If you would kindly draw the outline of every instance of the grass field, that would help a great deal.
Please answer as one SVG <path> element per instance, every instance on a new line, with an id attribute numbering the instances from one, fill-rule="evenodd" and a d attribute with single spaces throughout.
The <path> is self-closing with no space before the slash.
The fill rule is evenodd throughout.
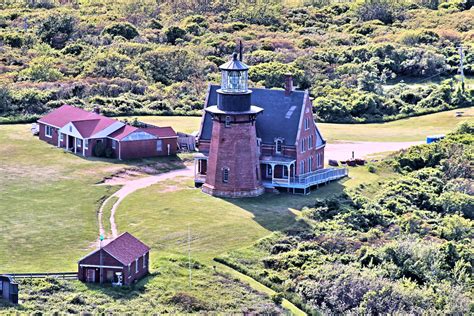
<path id="1" fill-rule="evenodd" d="M 453 129 L 461 122 L 468 120 L 474 120 L 474 107 L 461 109 L 432 114 L 385 123 L 369 124 L 343 124 L 317 123 L 325 139 L 330 142 L 341 140 L 352 141 L 404 142 L 409 141 L 423 141 L 429 135 L 446 133 Z M 175 128 L 175 130 L 188 133 L 199 130 L 201 119 L 200 117 L 169 117 L 143 116 L 138 118 L 139 120 L 160 126 L 165 126 L 169 125 Z M 454 113 L 458 111 L 465 111 L 464 117 L 456 117 Z"/>
<path id="2" fill-rule="evenodd" d="M 0 125 L 0 273 L 11 272 L 41 272 L 75 270 L 77 260 L 91 250 L 92 244 L 97 238 L 98 233 L 97 210 L 101 201 L 115 190 L 105 186 L 95 186 L 102 178 L 130 165 L 110 160 L 84 159 L 47 144 L 32 136 L 27 125 Z"/>

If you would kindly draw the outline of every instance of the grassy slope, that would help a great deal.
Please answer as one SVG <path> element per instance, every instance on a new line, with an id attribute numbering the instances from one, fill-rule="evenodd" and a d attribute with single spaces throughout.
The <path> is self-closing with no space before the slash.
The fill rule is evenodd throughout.
<path id="1" fill-rule="evenodd" d="M 391 141 L 395 142 L 416 141 L 421 141 L 425 140 L 427 135 L 440 134 L 446 133 L 451 130 L 459 123 L 466 120 L 473 119 L 474 115 L 474 107 L 464 109 L 460 109 L 405 119 L 386 123 L 374 124 L 341 124 L 317 123 L 325 139 L 331 142 L 339 140 L 358 141 Z M 199 129 L 201 117 L 164 117 L 146 116 L 144 117 L 137 117 L 142 121 L 161 126 L 168 125 L 174 126 L 175 130 L 190 133 Z M 456 111 L 465 111 L 465 117 L 455 117 Z"/>

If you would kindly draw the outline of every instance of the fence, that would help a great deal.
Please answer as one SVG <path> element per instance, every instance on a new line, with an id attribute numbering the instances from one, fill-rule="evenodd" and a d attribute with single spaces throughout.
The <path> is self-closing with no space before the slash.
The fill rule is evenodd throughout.
<path id="1" fill-rule="evenodd" d="M 45 273 L 20 273 L 6 274 L 16 279 L 32 279 L 36 278 L 37 279 L 50 277 L 68 280 L 77 280 L 78 276 L 77 277 L 77 272 L 47 272 Z"/>

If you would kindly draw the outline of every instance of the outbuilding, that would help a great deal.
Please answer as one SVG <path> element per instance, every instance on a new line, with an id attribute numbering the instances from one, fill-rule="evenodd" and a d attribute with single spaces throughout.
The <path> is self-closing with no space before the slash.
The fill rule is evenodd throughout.
<path id="1" fill-rule="evenodd" d="M 91 253 L 79 260 L 78 265 L 78 279 L 84 282 L 91 283 L 109 283 L 117 285 L 129 285 L 137 281 L 149 273 L 149 254 L 150 248 L 128 232 L 125 232 L 104 246 Z"/>

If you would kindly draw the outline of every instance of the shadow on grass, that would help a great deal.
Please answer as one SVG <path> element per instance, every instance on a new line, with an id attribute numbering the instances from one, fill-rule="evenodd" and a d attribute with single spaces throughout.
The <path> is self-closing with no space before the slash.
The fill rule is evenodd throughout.
<path id="1" fill-rule="evenodd" d="M 139 297 L 141 293 L 145 292 L 145 287 L 148 282 L 159 274 L 151 273 L 141 279 L 137 282 L 131 285 L 127 286 L 115 287 L 110 283 L 101 284 L 97 283 L 84 283 L 88 290 L 95 291 L 108 296 L 114 299 L 131 299 Z"/>
<path id="2" fill-rule="evenodd" d="M 299 211 L 306 206 L 312 206 L 316 200 L 343 193 L 345 187 L 342 183 L 349 178 L 347 178 L 334 182 L 330 183 L 317 189 L 313 189 L 309 195 L 298 195 L 284 192 L 276 194 L 274 193 L 266 193 L 261 196 L 252 198 L 232 199 L 225 199 L 226 201 L 246 210 L 254 215 L 254 220 L 263 227 L 271 231 L 284 231 L 299 230 L 308 228 L 306 222 L 299 219 Z"/>

